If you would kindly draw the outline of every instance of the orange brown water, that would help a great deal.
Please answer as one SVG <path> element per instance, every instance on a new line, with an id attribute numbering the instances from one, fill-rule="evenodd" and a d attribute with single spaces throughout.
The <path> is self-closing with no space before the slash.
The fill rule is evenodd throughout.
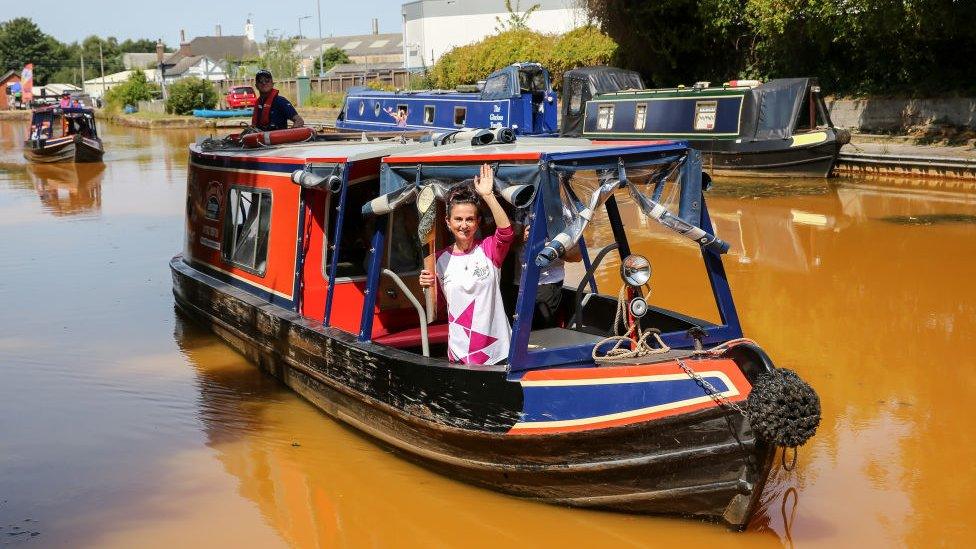
<path id="1" fill-rule="evenodd" d="M 817 436 L 802 451 L 796 472 L 777 470 L 763 496 L 766 506 L 747 532 L 739 534 L 698 522 L 557 508 L 474 488 L 417 468 L 331 420 L 174 311 L 167 260 L 182 248 L 186 148 L 196 134 L 105 127 L 105 167 L 26 166 L 19 149 L 24 124 L 1 122 L 0 127 L 0 320 L 0 543 L 92 547 L 171 547 L 175 545 L 343 547 L 532 547 L 769 546 L 963 545 L 974 533 L 972 403 L 976 388 L 971 355 L 976 327 L 976 195 L 887 189 L 884 182 L 848 181 L 719 182 L 708 200 L 719 234 L 734 245 L 725 263 L 746 334 L 760 342 L 778 364 L 799 371 L 821 394 L 824 418 Z M 667 236 L 623 200 L 622 211 L 630 226 L 647 226 L 631 246 L 654 263 L 651 302 L 715 320 L 696 248 Z M 618 262 L 610 256 L 598 279 L 612 292 Z M 605 225 L 596 226 L 590 244 L 609 237 Z"/>

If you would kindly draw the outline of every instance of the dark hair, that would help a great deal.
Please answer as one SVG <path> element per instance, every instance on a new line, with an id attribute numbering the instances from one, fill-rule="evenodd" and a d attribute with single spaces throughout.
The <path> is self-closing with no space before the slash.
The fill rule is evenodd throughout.
<path id="1" fill-rule="evenodd" d="M 468 183 L 459 183 L 450 188 L 447 194 L 446 201 L 446 207 L 447 215 L 450 216 L 453 206 L 461 204 L 471 204 L 475 206 L 480 218 L 481 200 L 474 190 L 473 186 Z"/>

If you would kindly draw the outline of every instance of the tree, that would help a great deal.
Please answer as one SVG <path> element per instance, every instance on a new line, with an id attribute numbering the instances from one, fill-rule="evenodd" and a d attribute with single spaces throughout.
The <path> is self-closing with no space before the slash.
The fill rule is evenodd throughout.
<path id="1" fill-rule="evenodd" d="M 60 68 L 60 63 L 56 54 L 60 44 L 53 38 L 43 33 L 37 25 L 29 18 L 16 18 L 0 24 L 0 71 L 15 70 L 20 71 L 26 63 L 34 63 L 34 76 L 35 84 L 42 84 L 46 83 L 48 76 Z"/>
<path id="2" fill-rule="evenodd" d="M 166 110 L 173 114 L 186 115 L 191 114 L 193 109 L 211 109 L 215 107 L 218 99 L 216 90 L 211 82 L 195 77 L 187 77 L 167 86 L 169 95 L 166 102 Z"/>
<path id="3" fill-rule="evenodd" d="M 159 86 L 153 83 L 148 82 L 147 78 L 144 72 L 140 70 L 135 70 L 124 83 L 116 86 L 110 89 L 106 92 L 106 103 L 112 107 L 116 108 L 120 108 L 126 105 L 137 105 L 139 101 L 145 101 L 153 98 L 159 90 Z"/>
<path id="4" fill-rule="evenodd" d="M 291 78 L 296 76 L 299 59 L 293 49 L 295 44 L 295 40 L 278 38 L 270 34 L 266 34 L 266 39 L 261 58 L 261 67 L 270 70 L 276 79 Z"/>
<path id="5" fill-rule="evenodd" d="M 321 74 L 329 70 L 337 64 L 350 63 L 351 60 L 343 49 L 332 47 L 324 51 L 321 57 L 322 62 L 322 66 L 320 66 L 320 59 L 316 57 L 314 68 L 315 74 Z"/>
<path id="6" fill-rule="evenodd" d="M 520 6 L 520 0 L 516 0 L 514 9 L 510 0 L 505 0 L 505 5 L 509 15 L 507 19 L 503 20 L 499 17 L 495 17 L 497 24 L 494 30 L 499 33 L 511 30 L 523 30 L 528 29 L 527 20 L 533 13 L 541 8 L 540 4 L 534 4 L 528 8 L 525 12 L 519 12 Z"/>

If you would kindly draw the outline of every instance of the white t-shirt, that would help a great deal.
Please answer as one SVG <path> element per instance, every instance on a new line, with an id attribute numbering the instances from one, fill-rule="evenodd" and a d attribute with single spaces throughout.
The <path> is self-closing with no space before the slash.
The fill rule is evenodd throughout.
<path id="1" fill-rule="evenodd" d="M 436 263 L 437 277 L 448 307 L 448 357 L 451 361 L 469 364 L 495 364 L 507 358 L 510 346 L 511 330 L 505 313 L 500 290 L 500 268 L 514 238 L 514 230 L 510 227 L 496 229 L 494 235 L 477 242 L 468 253 L 453 252 L 453 246 L 438 252 Z"/>

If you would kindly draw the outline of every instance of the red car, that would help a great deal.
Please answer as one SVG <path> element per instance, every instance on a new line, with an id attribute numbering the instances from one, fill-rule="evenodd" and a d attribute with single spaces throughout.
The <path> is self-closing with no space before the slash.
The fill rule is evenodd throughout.
<path id="1" fill-rule="evenodd" d="M 257 97 L 253 88 L 249 86 L 232 87 L 225 97 L 228 108 L 242 108 L 253 107 L 256 103 Z"/>

